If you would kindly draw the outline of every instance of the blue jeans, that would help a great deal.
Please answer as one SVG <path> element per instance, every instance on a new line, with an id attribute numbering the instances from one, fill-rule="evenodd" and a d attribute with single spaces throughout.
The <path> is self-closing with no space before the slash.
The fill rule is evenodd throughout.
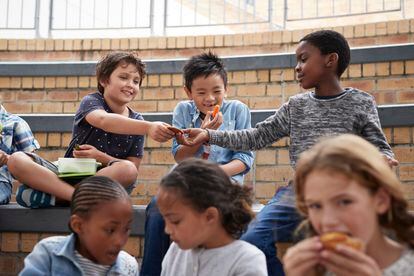
<path id="1" fill-rule="evenodd" d="M 268 273 L 269 276 L 284 276 L 283 265 L 277 257 L 277 249 L 275 245 L 276 242 L 292 242 L 292 234 L 302 219 L 295 208 L 295 196 L 293 188 L 293 184 L 289 184 L 289 185 L 278 189 L 273 197 L 257 215 L 255 219 L 250 223 L 247 230 L 240 239 L 248 242 L 256 246 L 265 254 L 266 258 Z"/>
<path id="2" fill-rule="evenodd" d="M 170 239 L 168 235 L 164 232 L 165 223 L 163 218 L 158 209 L 156 202 L 156 197 L 153 198 L 146 208 L 146 214 L 144 244 L 144 254 L 142 263 L 140 271 L 140 276 L 159 276 L 161 273 L 162 261 L 170 245 Z"/>

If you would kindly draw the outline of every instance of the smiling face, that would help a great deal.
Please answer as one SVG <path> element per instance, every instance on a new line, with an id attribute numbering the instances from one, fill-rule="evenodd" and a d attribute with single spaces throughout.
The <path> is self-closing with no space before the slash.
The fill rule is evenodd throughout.
<path id="1" fill-rule="evenodd" d="M 329 232 L 342 232 L 354 237 L 361 239 L 368 247 L 381 232 L 380 226 L 378 220 L 378 215 L 385 213 L 388 209 L 389 203 L 386 199 L 386 195 L 382 190 L 372 195 L 368 190 L 355 180 L 348 177 L 340 173 L 323 170 L 317 170 L 310 173 L 305 180 L 304 189 L 304 196 L 305 204 L 310 222 L 315 230 L 320 235 Z"/>
<path id="2" fill-rule="evenodd" d="M 128 240 L 133 213 L 131 203 L 126 199 L 120 199 L 118 200 L 102 203 L 95 207 L 86 218 L 76 215 L 72 215 L 71 220 L 71 226 L 74 232 L 76 232 L 79 239 L 79 242 L 76 247 L 80 254 L 85 257 L 96 263 L 104 265 L 110 265 L 114 264 L 119 253 Z"/>
<path id="3" fill-rule="evenodd" d="M 323 83 L 329 81 L 333 79 L 337 79 L 336 70 L 336 65 L 331 63 L 333 62 L 329 60 L 329 55 L 322 55 L 319 49 L 306 41 L 300 42 L 296 51 L 296 55 L 297 63 L 295 70 L 297 74 L 297 78 L 302 88 L 307 89 L 314 88 L 318 88 Z"/>
<path id="4" fill-rule="evenodd" d="M 184 204 L 180 198 L 176 195 L 160 187 L 157 198 L 157 202 L 159 210 L 165 221 L 165 231 L 170 237 L 180 248 L 185 250 L 205 245 L 210 235 L 210 229 L 206 212 L 198 212 L 193 207 L 188 204 Z"/>
<path id="5" fill-rule="evenodd" d="M 216 104 L 221 106 L 226 94 L 226 88 L 224 82 L 222 78 L 219 74 L 212 74 L 207 77 L 203 76 L 198 77 L 193 80 L 191 87 L 191 91 L 186 87 L 184 88 L 189 98 L 189 99 L 193 100 L 196 106 L 201 113 L 205 114 L 209 111 L 213 111 Z"/>
<path id="6" fill-rule="evenodd" d="M 117 67 L 111 74 L 108 80 L 104 80 L 99 83 L 104 87 L 104 97 L 107 102 L 111 103 L 115 103 L 121 106 L 126 104 L 132 101 L 136 96 L 139 91 L 140 87 L 140 80 L 141 78 L 137 69 L 135 65 L 121 62 Z"/>

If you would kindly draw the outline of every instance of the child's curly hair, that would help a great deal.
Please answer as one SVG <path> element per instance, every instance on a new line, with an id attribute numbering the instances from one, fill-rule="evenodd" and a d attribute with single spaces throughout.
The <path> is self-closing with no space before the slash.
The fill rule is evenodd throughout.
<path id="1" fill-rule="evenodd" d="M 220 214 L 221 223 L 226 231 L 235 239 L 239 238 L 245 230 L 247 226 L 254 216 L 251 208 L 252 200 L 251 189 L 233 182 L 218 165 L 201 159 L 193 158 L 189 158 L 180 163 L 167 175 L 161 181 L 160 188 L 176 193 L 178 197 L 182 199 L 198 211 L 202 212 L 208 208 L 213 207 L 217 208 Z"/>

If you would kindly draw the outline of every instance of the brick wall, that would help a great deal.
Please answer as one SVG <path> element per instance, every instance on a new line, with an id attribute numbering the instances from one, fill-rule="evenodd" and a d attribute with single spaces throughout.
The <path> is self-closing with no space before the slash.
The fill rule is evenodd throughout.
<path id="1" fill-rule="evenodd" d="M 302 35 L 313 30 L 267 32 L 266 33 L 189 37 L 169 37 L 153 38 L 77 40 L 0 40 L 0 52 L 1 60 L 37 60 L 59 60 L 64 59 L 79 60 L 96 59 L 105 52 L 112 49 L 140 49 L 143 58 L 185 57 L 210 47 L 222 54 L 268 53 L 292 51 Z M 0 99 L 9 111 L 15 113 L 75 113 L 82 97 L 96 89 L 96 79 L 90 76 L 28 77 L 0 77 Z M 343 85 L 359 88 L 374 95 L 378 104 L 393 104 L 414 103 L 414 60 L 359 64 L 352 64 L 343 75 Z M 291 96 L 301 91 L 296 81 L 293 67 L 286 69 L 275 68 L 270 70 L 239 71 L 229 72 L 229 85 L 228 97 L 241 100 L 252 109 L 275 109 Z M 257 199 L 264 202 L 271 197 L 277 186 L 284 183 L 291 173 L 288 159 L 287 140 L 283 140 L 257 154 L 256 166 L 246 179 L 247 184 L 255 184 Z M 182 76 L 177 74 L 150 75 L 144 79 L 142 89 L 131 107 L 140 112 L 161 112 L 172 111 L 175 105 L 186 97 L 182 87 Z M 413 42 L 414 19 L 340 27 L 334 28 L 346 36 L 353 46 L 386 44 L 390 43 Z M 156 191 L 159 179 L 170 169 L 174 162 L 170 152 L 171 143 L 158 143 L 148 139 L 145 146 L 146 153 L 140 169 L 139 185 L 132 194 L 135 204 L 145 204 Z M 405 160 L 397 171 L 404 182 L 414 181 L 414 177 L 410 170 L 414 162 L 412 129 L 398 128 L 387 130 L 390 141 L 399 152 L 397 158 Z M 34 133 L 42 146 L 40 154 L 50 160 L 55 160 L 64 153 L 64 149 L 70 140 L 70 133 Z M 409 198 L 414 199 L 412 191 Z"/>
<path id="2" fill-rule="evenodd" d="M 282 31 L 263 33 L 190 37 L 135 38 L 127 39 L 37 40 L 0 40 L 0 60 L 96 60 L 107 51 L 118 49 L 133 50 L 139 49 L 143 59 L 187 57 L 210 47 L 221 56 L 232 55 L 284 52 L 293 52 L 301 36 L 313 30 L 309 30 Z M 0 99 L 9 111 L 15 113 L 74 113 L 84 95 L 95 90 L 96 82 L 95 77 L 83 76 L 70 77 L 0 77 Z M 414 103 L 414 60 L 364 64 L 352 64 L 344 74 L 343 85 L 360 88 L 374 95 L 378 104 L 391 104 Z M 252 109 L 275 109 L 290 96 L 300 92 L 293 69 L 275 69 L 269 70 L 229 72 L 229 98 L 236 98 L 244 102 Z M 256 199 L 264 204 L 273 195 L 277 186 L 285 184 L 291 173 L 288 155 L 288 139 L 283 139 L 262 151 L 258 151 L 254 169 L 247 175 L 246 184 L 254 185 Z M 172 111 L 177 102 L 186 98 L 182 85 L 182 78 L 180 74 L 149 75 L 144 81 L 142 89 L 132 107 L 140 112 L 153 112 Z M 346 36 L 352 46 L 366 46 L 413 42 L 414 20 L 397 21 L 340 27 L 334 28 Z M 140 185 L 131 193 L 134 204 L 146 204 L 156 192 L 159 179 L 175 164 L 170 152 L 171 142 L 159 143 L 146 139 L 145 154 L 140 170 L 139 179 Z M 414 210 L 414 127 L 397 127 L 384 130 L 400 164 L 396 172 L 403 184 L 405 193 L 409 201 L 411 210 Z M 29 252 L 37 241 L 53 234 L 49 233 L 1 233 L 0 268 L 2 275 L 15 275 L 21 270 L 23 258 Z M 42 147 L 39 154 L 48 159 L 54 160 L 63 155 L 65 146 L 70 142 L 70 133 L 34 133 Z M 125 249 L 137 258 L 142 257 L 142 248 L 143 240 L 139 237 L 131 237 Z"/>

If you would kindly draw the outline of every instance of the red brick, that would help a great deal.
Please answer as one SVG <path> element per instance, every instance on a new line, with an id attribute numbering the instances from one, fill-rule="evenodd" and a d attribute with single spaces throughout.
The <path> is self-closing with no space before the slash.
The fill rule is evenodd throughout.
<path id="1" fill-rule="evenodd" d="M 265 95 L 266 88 L 264 84 L 263 86 L 262 84 L 260 85 L 249 85 L 239 86 L 237 90 L 237 96 L 260 96 Z"/>
<path id="2" fill-rule="evenodd" d="M 150 163 L 153 164 L 164 164 L 171 165 L 175 163 L 175 161 L 170 150 L 152 150 L 150 154 Z"/>
<path id="3" fill-rule="evenodd" d="M 254 83 L 258 82 L 257 73 L 256 71 L 246 71 L 245 74 L 245 82 L 248 83 Z"/>
<path id="4" fill-rule="evenodd" d="M 37 233 L 21 233 L 21 237 L 20 250 L 22 252 L 31 252 L 38 241 L 39 237 L 39 234 Z"/>
<path id="5" fill-rule="evenodd" d="M 253 97 L 249 98 L 249 107 L 252 109 L 272 109 L 277 108 L 281 105 L 282 101 L 281 97 L 275 96 L 271 96 L 273 97 Z"/>
<path id="6" fill-rule="evenodd" d="M 32 104 L 33 112 L 36 113 L 62 113 L 63 111 L 63 104 L 60 102 L 56 102 L 52 104 L 43 102 L 39 102 L 41 103 L 34 103 Z"/>
<path id="7" fill-rule="evenodd" d="M 34 91 L 21 91 L 17 92 L 17 100 L 20 101 L 41 101 L 45 99 L 45 92 L 43 91 L 36 92 Z"/>
<path id="8" fill-rule="evenodd" d="M 256 154 L 256 164 L 259 165 L 272 165 L 276 164 L 276 150 L 268 149 L 269 150 L 257 151 Z"/>
<path id="9" fill-rule="evenodd" d="M 32 113 L 32 104 L 30 103 L 12 102 L 6 102 L 2 104 L 8 112 L 13 113 Z"/>
<path id="10" fill-rule="evenodd" d="M 143 92 L 143 99 L 146 100 L 154 100 L 169 99 L 173 99 L 174 97 L 174 90 L 169 88 L 163 88 L 161 89 L 156 88 L 152 89 L 143 89 L 142 94 Z"/>
<path id="11" fill-rule="evenodd" d="M 137 237 L 129 237 L 127 242 L 123 249 L 131 255 L 138 258 L 140 250 L 140 245 L 139 238 Z"/>
<path id="12" fill-rule="evenodd" d="M 400 179 L 402 181 L 413 181 L 414 179 L 414 165 L 405 165 L 403 164 L 398 167 Z"/>
<path id="13" fill-rule="evenodd" d="M 278 149 L 277 154 L 277 164 L 282 165 L 290 165 L 290 161 L 289 150 L 285 149 Z"/>
<path id="14" fill-rule="evenodd" d="M 49 133 L 48 136 L 48 147 L 60 147 L 61 145 L 61 134 L 59 133 Z"/>
<path id="15" fill-rule="evenodd" d="M 10 80 L 10 88 L 21 88 L 22 84 L 22 79 L 19 77 L 11 77 Z"/>
<path id="16" fill-rule="evenodd" d="M 47 133 L 34 133 L 35 138 L 39 143 L 41 148 L 46 147 L 47 145 Z"/>
<path id="17" fill-rule="evenodd" d="M 276 190 L 276 187 L 274 183 L 258 182 L 256 182 L 255 191 L 255 197 L 258 198 L 267 198 L 265 199 L 271 198 L 274 194 Z"/>
<path id="18" fill-rule="evenodd" d="M 292 170 L 290 166 L 257 166 L 256 171 L 256 180 L 259 181 L 285 181 L 289 180 L 292 176 Z"/>
<path id="19" fill-rule="evenodd" d="M 19 250 L 19 235 L 18 233 L 4 232 L 2 233 L 1 244 L 1 251 L 6 252 L 18 252 Z"/>
<path id="20" fill-rule="evenodd" d="M 397 90 L 402 89 L 406 90 L 414 88 L 414 78 L 394 78 L 390 79 L 379 79 L 377 83 L 377 89 L 380 90 L 390 90 L 388 89 Z"/>
<path id="21" fill-rule="evenodd" d="M 78 92 L 76 91 L 65 90 L 63 91 L 49 91 L 47 94 L 47 99 L 50 101 L 77 101 L 78 99 Z"/>
<path id="22" fill-rule="evenodd" d="M 19 257 L 15 256 L 0 255 L 0 270 L 2 273 L 2 275 L 17 275 L 21 269 L 21 260 Z"/>
<path id="23" fill-rule="evenodd" d="M 400 75 L 404 74 L 404 61 L 393 61 L 395 62 L 391 62 L 391 74 L 394 75 Z"/>
<path id="24" fill-rule="evenodd" d="M 412 141 L 411 133 L 411 129 L 408 127 L 401 127 L 397 128 L 394 128 L 393 143 L 396 144 L 404 144 L 411 143 Z"/>
<path id="25" fill-rule="evenodd" d="M 166 101 L 158 101 L 158 106 L 157 111 L 160 112 L 172 112 L 177 104 L 178 104 L 179 100 L 168 100 Z"/>
<path id="26" fill-rule="evenodd" d="M 406 146 L 402 147 L 397 147 L 393 148 L 393 151 L 395 155 L 397 160 L 401 163 L 414 163 L 414 147 L 411 147 Z"/>
<path id="27" fill-rule="evenodd" d="M 388 76 L 390 72 L 389 67 L 389 63 L 387 62 L 383 62 L 385 63 L 377 63 L 376 66 L 376 75 L 379 76 Z"/>
<path id="28" fill-rule="evenodd" d="M 140 166 L 139 174 L 138 176 L 138 180 L 148 180 L 159 179 L 163 176 L 169 171 L 170 167 L 168 166 L 156 166 L 152 165 L 148 166 L 144 165 L 145 166 Z"/>
<path id="29" fill-rule="evenodd" d="M 57 158 L 64 156 L 65 152 L 65 150 L 61 149 L 63 150 L 40 150 L 38 153 L 41 157 L 45 159 L 51 161 L 55 161 L 59 159 Z"/>
<path id="30" fill-rule="evenodd" d="M 156 112 L 157 110 L 157 101 L 134 101 L 129 104 L 129 106 L 134 110 L 140 112 Z"/>

